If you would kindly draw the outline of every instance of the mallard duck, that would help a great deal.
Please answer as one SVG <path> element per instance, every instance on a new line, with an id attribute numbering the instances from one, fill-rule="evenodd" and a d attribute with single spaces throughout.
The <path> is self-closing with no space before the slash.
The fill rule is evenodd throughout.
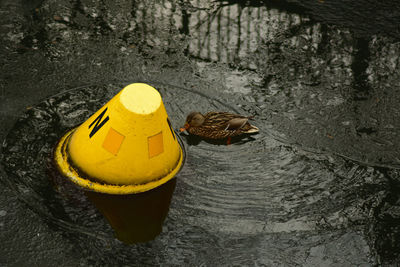
<path id="1" fill-rule="evenodd" d="M 248 117 L 236 114 L 225 112 L 209 112 L 204 115 L 199 112 L 192 112 L 187 116 L 185 124 L 183 128 L 181 128 L 181 132 L 187 130 L 191 134 L 210 139 L 222 139 L 227 138 L 227 144 L 230 144 L 231 140 L 231 137 L 237 136 L 243 134 L 250 134 L 259 132 L 259 130 L 256 126 L 252 125 L 247 121 L 253 117 Z"/>

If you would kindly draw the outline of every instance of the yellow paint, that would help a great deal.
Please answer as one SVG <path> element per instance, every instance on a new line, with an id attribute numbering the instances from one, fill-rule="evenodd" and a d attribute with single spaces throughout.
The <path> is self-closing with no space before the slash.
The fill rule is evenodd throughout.
<path id="1" fill-rule="evenodd" d="M 163 153 L 164 150 L 163 145 L 163 136 L 162 132 L 159 133 L 153 136 L 148 137 L 148 148 L 149 158 L 151 158 Z"/>
<path id="2" fill-rule="evenodd" d="M 159 92 L 155 90 L 150 86 L 146 84 L 142 83 L 137 83 L 126 86 L 120 96 L 120 100 L 122 104 L 128 110 L 135 113 L 144 115 L 153 113 L 158 109 L 162 102 Z"/>
<path id="3" fill-rule="evenodd" d="M 104 148 L 111 153 L 115 155 L 117 155 L 118 152 L 120 148 L 125 137 L 126 136 L 124 136 L 112 128 L 110 128 L 106 137 L 103 143 L 103 148 Z"/>
<path id="4" fill-rule="evenodd" d="M 178 141 L 170 134 L 164 134 L 170 131 L 167 119 L 167 113 L 158 92 L 150 86 L 143 86 L 143 84 L 133 84 L 126 87 L 82 124 L 65 135 L 59 142 L 56 149 L 55 159 L 62 173 L 76 183 L 86 188 L 100 192 L 115 194 L 125 194 L 143 192 L 156 187 L 170 180 L 180 170 L 183 159 L 183 153 Z M 127 87 L 132 92 L 137 92 L 136 86 L 142 90 L 149 90 L 156 91 L 151 93 L 147 92 L 142 95 L 158 95 L 160 100 L 158 107 L 148 114 L 134 112 L 121 102 L 121 96 Z M 97 131 L 89 137 L 95 126 L 93 122 L 97 120 Z M 104 110 L 106 110 L 101 119 L 97 119 Z M 149 111 L 150 104 L 144 110 Z M 100 127 L 103 121 L 107 121 Z"/>

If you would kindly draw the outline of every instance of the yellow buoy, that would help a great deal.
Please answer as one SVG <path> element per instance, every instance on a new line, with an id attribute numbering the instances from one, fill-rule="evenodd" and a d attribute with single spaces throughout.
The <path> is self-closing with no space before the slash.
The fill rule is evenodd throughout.
<path id="1" fill-rule="evenodd" d="M 80 186 L 94 191 L 111 194 L 127 194 L 143 192 L 162 185 L 175 176 L 180 169 L 183 161 L 183 152 L 171 125 L 160 95 L 156 89 L 144 83 L 135 83 L 127 86 L 85 122 L 62 137 L 55 150 L 55 160 L 61 172 L 73 182 Z"/>

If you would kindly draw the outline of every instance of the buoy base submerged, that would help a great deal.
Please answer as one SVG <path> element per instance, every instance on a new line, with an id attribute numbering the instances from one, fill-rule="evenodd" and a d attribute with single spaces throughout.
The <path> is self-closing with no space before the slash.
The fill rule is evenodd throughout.
<path id="1" fill-rule="evenodd" d="M 103 183 L 98 182 L 83 175 L 76 167 L 72 165 L 67 152 L 67 146 L 70 138 L 76 129 L 73 129 L 66 133 L 59 141 L 54 152 L 54 158 L 56 165 L 61 173 L 66 177 L 79 186 L 87 190 L 110 194 L 122 195 L 123 194 L 133 194 L 147 191 L 155 188 L 169 181 L 178 173 L 182 166 L 184 156 L 182 148 L 182 144 L 178 141 L 180 148 L 180 155 L 177 163 L 174 169 L 165 176 L 143 184 L 116 185 Z"/>

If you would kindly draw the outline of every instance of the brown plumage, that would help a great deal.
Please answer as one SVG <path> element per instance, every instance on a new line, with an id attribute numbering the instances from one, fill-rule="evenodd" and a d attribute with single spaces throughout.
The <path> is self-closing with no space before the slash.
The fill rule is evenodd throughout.
<path id="1" fill-rule="evenodd" d="M 200 136 L 205 138 L 214 139 L 221 139 L 228 138 L 228 144 L 230 141 L 230 137 L 237 136 L 243 134 L 257 133 L 260 130 L 255 126 L 251 125 L 248 121 L 251 117 L 241 116 L 243 115 L 234 114 L 226 112 L 209 112 L 204 115 L 198 112 L 191 112 L 187 117 L 184 128 L 181 129 L 181 131 L 187 130 L 191 134 Z"/>

